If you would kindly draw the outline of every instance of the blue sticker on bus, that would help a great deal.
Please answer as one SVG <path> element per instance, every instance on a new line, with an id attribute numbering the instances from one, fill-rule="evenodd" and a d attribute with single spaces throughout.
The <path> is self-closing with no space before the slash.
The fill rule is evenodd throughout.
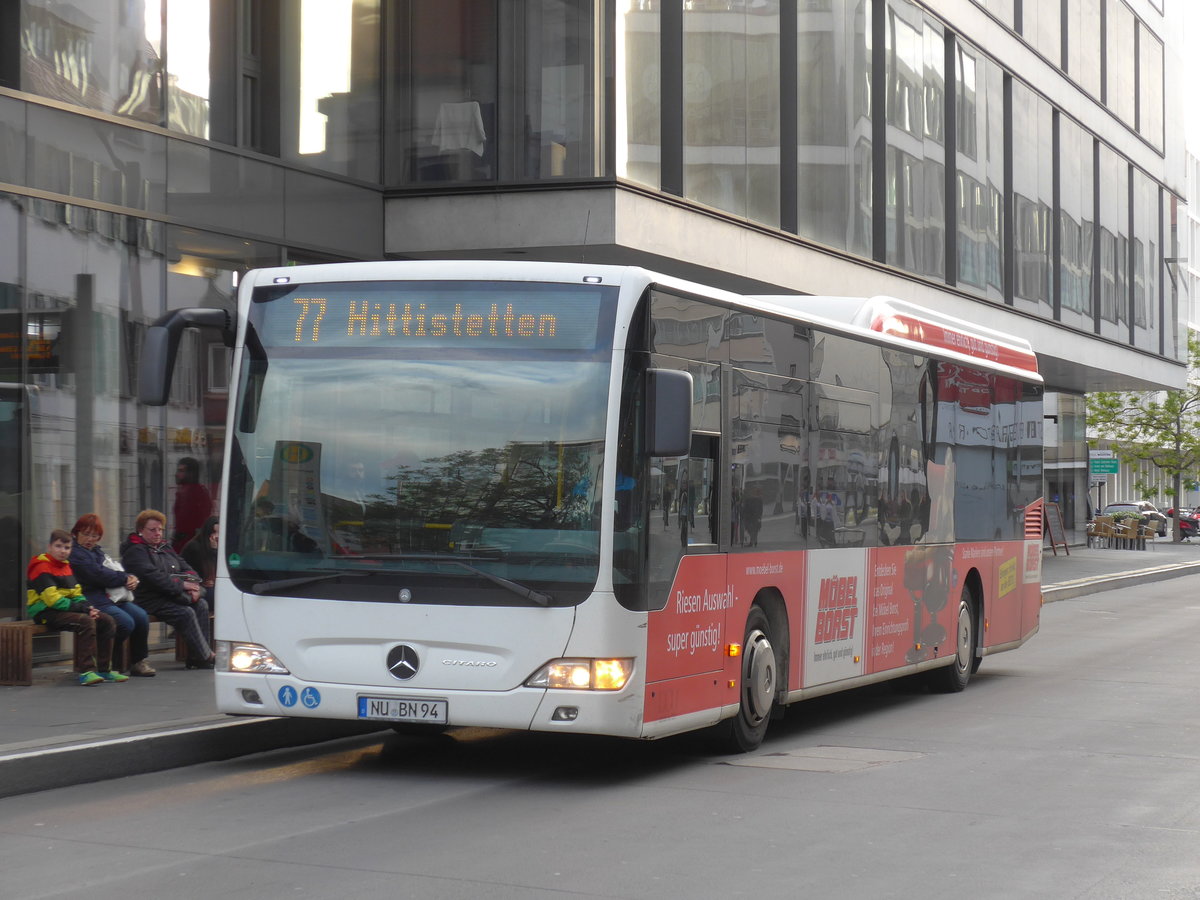
<path id="1" fill-rule="evenodd" d="M 308 709 L 315 709 L 320 705 L 321 699 L 319 691 L 313 687 L 305 687 L 300 695 L 300 702 Z"/>
<path id="2" fill-rule="evenodd" d="M 285 685 L 279 689 L 277 696 L 280 703 L 286 708 L 290 708 L 296 704 L 298 699 L 298 694 L 295 688 L 289 685 Z"/>

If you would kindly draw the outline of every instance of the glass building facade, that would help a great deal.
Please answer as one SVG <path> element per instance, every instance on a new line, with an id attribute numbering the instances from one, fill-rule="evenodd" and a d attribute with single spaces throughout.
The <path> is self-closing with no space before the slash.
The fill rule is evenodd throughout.
<path id="1" fill-rule="evenodd" d="M 1181 380 L 1185 311 L 1170 265 L 1183 255 L 1176 229 L 1188 220 L 1183 204 L 1182 92 L 1167 75 L 1182 49 L 1179 4 L 1127 4 L 1125 0 L 13 0 L 0 6 L 0 434 L 5 458 L 17 461 L 0 489 L 0 619 L 20 616 L 24 563 L 54 529 L 96 511 L 106 523 L 111 548 L 145 506 L 163 509 L 170 518 L 179 459 L 197 459 L 202 479 L 216 497 L 224 438 L 229 354 L 216 335 L 190 333 L 167 408 L 145 408 L 135 400 L 140 335 L 164 310 L 194 305 L 231 308 L 238 279 L 249 267 L 390 256 L 534 254 L 633 263 L 759 292 L 888 293 L 953 310 L 977 308 L 981 319 L 1033 337 L 1052 335 L 1117 360 L 1104 376 L 1064 349 L 1046 379 L 1063 397 L 1063 443 L 1053 449 L 1056 494 L 1086 493 L 1086 456 L 1079 435 L 1080 395 L 1090 388 L 1168 385 Z M 515 202 L 551 211 L 587 209 L 587 224 L 570 246 L 533 238 L 537 214 L 525 219 L 494 215 Z M 593 222 L 597 201 L 685 217 L 688 238 L 655 223 Z M 728 242 L 715 242 L 714 227 L 755 247 L 733 265 Z M 1053 359 L 1057 337 L 1034 347 Z"/>

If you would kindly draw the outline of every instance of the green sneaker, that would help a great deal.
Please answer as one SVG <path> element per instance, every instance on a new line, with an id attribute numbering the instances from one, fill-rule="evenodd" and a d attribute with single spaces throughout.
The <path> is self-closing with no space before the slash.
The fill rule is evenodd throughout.
<path id="1" fill-rule="evenodd" d="M 103 681 L 111 683 L 118 683 L 128 681 L 129 677 L 119 672 L 112 671 L 98 672 L 99 676 Z"/>
<path id="2" fill-rule="evenodd" d="M 80 685 L 87 686 L 95 685 L 101 683 L 105 680 L 101 675 L 94 671 L 88 671 L 78 675 L 78 681 Z"/>

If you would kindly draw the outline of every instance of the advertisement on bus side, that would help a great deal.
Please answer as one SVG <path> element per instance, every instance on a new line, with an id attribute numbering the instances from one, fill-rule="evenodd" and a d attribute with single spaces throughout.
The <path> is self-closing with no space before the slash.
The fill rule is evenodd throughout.
<path id="1" fill-rule="evenodd" d="M 1029 554 L 1026 541 L 942 544 L 685 557 L 680 563 L 666 607 L 649 614 L 645 716 L 648 723 L 736 704 L 741 662 L 730 647 L 741 643 L 749 605 L 766 590 L 783 598 L 789 627 L 788 689 L 815 687 L 904 668 L 954 654 L 959 598 L 971 572 L 977 575 L 985 604 L 978 630 L 985 648 L 1020 641 L 1036 630 L 1040 599 L 1040 552 Z"/>

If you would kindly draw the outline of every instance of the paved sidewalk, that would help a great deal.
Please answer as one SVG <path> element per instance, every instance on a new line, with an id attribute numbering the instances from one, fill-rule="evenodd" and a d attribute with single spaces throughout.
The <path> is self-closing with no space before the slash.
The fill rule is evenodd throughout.
<path id="1" fill-rule="evenodd" d="M 1046 602 L 1065 600 L 1087 594 L 1144 584 L 1200 572 L 1200 542 L 1172 544 L 1168 538 L 1156 540 L 1145 550 L 1102 549 L 1079 546 L 1070 548 L 1069 555 L 1059 546 L 1056 556 L 1048 549 L 1043 552 L 1043 594 Z"/>
<path id="2" fill-rule="evenodd" d="M 232 717 L 216 712 L 212 671 L 187 669 L 174 659 L 173 649 L 149 656 L 158 674 L 151 678 L 131 678 L 125 683 L 80 687 L 67 665 L 36 666 L 32 686 L 0 686 L 0 797 L 235 757 L 262 751 L 319 742 L 379 730 L 356 723 L 267 717 Z"/>
<path id="3" fill-rule="evenodd" d="M 74 682 L 66 666 L 37 667 L 32 687 L 0 687 L 0 797 L 244 755 L 261 751 L 318 742 L 378 730 L 376 726 L 302 719 L 227 717 L 216 712 L 210 671 L 187 671 L 168 651 L 150 657 L 158 676 L 83 688 Z M 1043 592 L 1047 602 L 1066 600 L 1086 594 L 1129 587 L 1200 572 L 1200 543 L 1174 545 L 1163 541 L 1144 551 L 1073 547 L 1056 555 L 1047 550 L 1043 557 Z"/>

